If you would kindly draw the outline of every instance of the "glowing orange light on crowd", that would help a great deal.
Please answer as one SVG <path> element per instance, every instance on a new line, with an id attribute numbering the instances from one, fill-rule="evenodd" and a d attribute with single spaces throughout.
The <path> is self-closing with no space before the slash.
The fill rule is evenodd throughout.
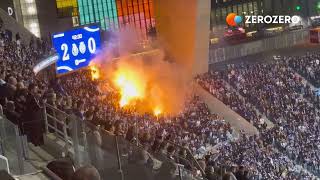
<path id="1" fill-rule="evenodd" d="M 117 71 L 115 76 L 114 83 L 119 89 L 121 97 L 119 104 L 121 108 L 131 103 L 136 100 L 143 99 L 145 95 L 145 90 L 146 84 L 138 73 L 130 69 L 125 69 L 125 68 Z"/>
<path id="2" fill-rule="evenodd" d="M 175 93 L 172 87 L 174 86 L 175 81 L 169 81 L 166 76 L 164 77 L 161 73 L 157 72 L 158 67 L 148 66 L 140 59 L 136 56 L 125 56 L 118 59 L 104 63 L 98 59 L 100 61 L 91 62 L 90 65 L 92 80 L 99 79 L 99 90 L 103 92 L 111 92 L 120 95 L 116 102 L 112 103 L 118 107 L 132 110 L 137 113 L 149 113 L 156 117 L 162 116 L 176 112 L 177 106 L 171 104 L 171 101 L 181 100 L 177 98 L 171 98 L 170 95 Z M 167 66 L 160 63 L 165 69 Z"/>
<path id="3" fill-rule="evenodd" d="M 97 66 L 96 67 L 93 63 L 89 65 L 91 72 L 91 76 L 92 80 L 96 80 L 100 78 L 100 72 Z"/>
<path id="4" fill-rule="evenodd" d="M 163 111 L 159 108 L 157 106 L 154 110 L 154 114 L 155 116 L 159 116 L 162 112 Z"/>

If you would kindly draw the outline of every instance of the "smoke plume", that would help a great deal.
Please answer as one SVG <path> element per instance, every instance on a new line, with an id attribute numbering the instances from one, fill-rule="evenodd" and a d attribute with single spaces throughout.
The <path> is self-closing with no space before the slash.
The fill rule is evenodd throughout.
<path id="1" fill-rule="evenodd" d="M 183 66 L 168 61 L 163 50 L 159 49 L 147 52 L 135 54 L 143 45 L 140 44 L 142 37 L 132 28 L 128 28 L 116 34 L 117 40 L 109 42 L 105 48 L 101 52 L 93 61 L 99 68 L 102 75 L 102 79 L 112 83 L 116 87 L 119 74 L 126 76 L 131 81 L 138 85 L 135 91 L 139 91 L 139 107 L 136 109 L 140 112 L 151 112 L 159 108 L 163 114 L 168 114 L 173 115 L 178 113 L 183 110 L 186 98 L 186 95 L 191 88 L 190 81 L 192 77 L 191 73 L 186 71 Z M 115 57 L 114 49 L 120 49 L 119 57 Z"/>

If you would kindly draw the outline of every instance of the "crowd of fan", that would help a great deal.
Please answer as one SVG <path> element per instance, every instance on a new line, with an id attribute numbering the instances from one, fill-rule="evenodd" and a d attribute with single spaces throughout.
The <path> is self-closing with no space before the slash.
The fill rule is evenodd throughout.
<path id="1" fill-rule="evenodd" d="M 320 65 L 319 67 L 320 61 L 320 54 L 318 53 L 307 53 L 307 54 L 303 56 L 287 57 L 287 61 L 289 62 L 289 65 L 302 75 L 307 79 L 308 79 L 310 83 L 311 83 L 316 87 L 320 87 L 320 81 L 318 77 L 320 77 Z"/>
<path id="2" fill-rule="evenodd" d="M 31 42 L 28 46 L 24 45 L 20 40 L 12 41 L 6 36 L 0 38 L 2 43 L 0 49 L 0 80 L 1 84 L 0 89 L 0 102 L 8 119 L 17 124 L 20 128 L 22 133 L 27 135 L 29 140 L 35 145 L 43 145 L 44 121 L 39 121 L 44 102 L 70 114 L 74 114 L 82 120 L 90 122 L 101 127 L 110 135 L 124 136 L 128 140 L 134 142 L 138 141 L 146 150 L 183 164 L 190 170 L 195 170 L 191 166 L 188 160 L 182 161 L 177 155 L 185 156 L 185 150 L 178 151 L 176 144 L 189 148 L 200 160 L 212 152 L 213 146 L 231 139 L 233 134 L 231 126 L 220 117 L 211 113 L 205 103 L 200 100 L 197 95 L 191 95 L 184 110 L 178 116 L 172 117 L 156 117 L 151 114 L 137 115 L 133 109 L 122 109 L 117 106 L 119 99 L 119 93 L 110 89 L 108 92 L 100 90 L 97 85 L 98 81 L 91 81 L 90 72 L 85 70 L 51 80 L 42 75 L 38 76 L 34 75 L 32 68 L 43 56 L 47 54 L 47 48 L 42 48 L 42 43 Z"/>
<path id="3" fill-rule="evenodd" d="M 16 41 L 11 41 L 7 34 L 0 32 L 0 102 L 8 119 L 19 125 L 22 133 L 26 134 L 31 142 L 36 145 L 42 145 L 43 122 L 37 121 L 43 103 L 47 103 L 69 114 L 74 114 L 82 120 L 98 125 L 109 135 L 122 136 L 129 141 L 138 142 L 148 151 L 159 157 L 164 157 L 184 165 L 188 170 L 193 170 L 185 150 L 181 149 L 178 153 L 173 143 L 190 149 L 192 153 L 196 155 L 202 168 L 206 170 L 206 175 L 209 180 L 220 179 L 224 177 L 243 179 L 255 179 L 259 178 L 268 179 L 290 179 L 311 178 L 311 174 L 301 171 L 297 172 L 296 162 L 309 165 L 319 169 L 320 164 L 319 153 L 319 99 L 315 99 L 311 89 L 288 67 L 288 62 L 317 86 L 319 71 L 318 67 L 319 61 L 316 54 L 307 54 L 305 63 L 301 64 L 298 58 L 288 58 L 287 61 L 268 64 L 264 64 L 242 67 L 231 67 L 227 72 L 207 74 L 198 78 L 200 84 L 204 86 L 213 94 L 228 105 L 246 119 L 251 121 L 260 131 L 260 136 L 248 137 L 244 135 L 238 140 L 233 142 L 233 132 L 231 126 L 220 117 L 211 113 L 205 103 L 196 95 L 191 95 L 185 108 L 177 117 L 156 117 L 151 114 L 138 115 L 133 109 L 123 109 L 118 107 L 119 94 L 107 86 L 108 91 L 102 90 L 98 88 L 99 81 L 91 81 L 90 71 L 81 71 L 52 80 L 34 75 L 32 68 L 36 62 L 48 52 L 45 41 L 32 41 L 27 46 L 20 42 L 20 37 L 16 35 Z M 267 130 L 265 121 L 255 108 L 268 117 L 276 126 Z M 221 154 L 216 159 L 212 159 L 211 152 L 213 146 L 217 146 Z M 229 82 L 244 98 L 242 98 L 224 83 L 223 78 Z M 289 154 L 289 158 L 285 154 Z"/>
<path id="4" fill-rule="evenodd" d="M 89 121 L 96 125 L 100 125 L 104 129 L 110 134 L 114 134 L 124 136 L 131 142 L 136 136 L 135 132 L 144 132 L 139 134 L 139 141 L 146 146 L 150 146 L 157 142 L 158 146 L 165 140 L 184 145 L 195 153 L 204 148 L 206 149 L 232 137 L 232 130 L 229 124 L 216 115 L 211 114 L 206 104 L 201 101 L 198 96 L 193 96 L 188 102 L 185 109 L 180 115 L 173 117 L 155 116 L 147 113 L 142 115 L 136 113 L 133 108 L 120 108 L 118 104 L 120 96 L 117 91 L 110 89 L 106 92 L 99 89 L 97 85 L 98 81 L 92 81 L 91 76 L 89 71 L 82 71 L 84 72 L 75 73 L 70 76 L 65 76 L 52 84 L 49 89 L 49 96 L 48 103 L 66 112 L 74 112 L 80 119 Z M 159 147 L 153 147 L 156 149 Z"/>
<path id="5" fill-rule="evenodd" d="M 232 109 L 259 129 L 266 129 L 267 125 L 263 118 L 262 118 L 261 114 L 258 114 L 253 105 L 247 100 L 242 98 L 226 84 L 223 80 L 223 74 L 216 72 L 210 71 L 210 72 L 197 77 L 196 79 L 199 84 L 217 98 L 223 102 Z"/>
<path id="6" fill-rule="evenodd" d="M 315 95 L 314 91 L 307 82 L 302 79 L 290 66 L 294 58 L 286 57 L 278 61 L 273 61 L 269 63 L 233 66 L 230 66 L 227 71 L 216 73 L 212 72 L 204 75 L 198 78 L 199 83 L 214 95 L 252 123 L 260 130 L 261 136 L 260 140 L 276 149 L 276 151 L 269 151 L 275 154 L 281 152 L 287 155 L 294 163 L 303 165 L 315 173 L 319 174 L 320 162 L 319 151 L 320 146 L 319 131 L 319 98 Z M 259 126 L 265 120 L 259 120 L 256 109 L 273 122 L 274 127 L 269 129 L 263 128 Z M 316 56 L 309 55 L 306 61 L 302 61 L 295 60 L 299 67 L 307 67 L 312 57 L 316 64 Z M 234 89 L 240 93 L 241 97 L 236 93 L 229 89 L 225 82 L 231 84 Z M 252 160 L 255 158 L 242 153 L 239 158 L 244 159 L 248 158 Z M 274 164 L 280 159 L 278 155 L 269 160 Z M 278 164 L 289 164 L 280 160 Z M 270 173 L 262 175 L 265 178 Z M 222 152 L 227 152 L 224 148 Z M 264 166 L 264 170 L 269 169 Z"/>
<path id="7" fill-rule="evenodd" d="M 48 51 L 48 49 L 42 43 L 35 43 L 33 39 L 28 45 L 23 45 L 20 41 L 19 35 L 16 36 L 16 41 L 12 41 L 10 37 L 5 32 L 1 31 L 0 36 L 0 59 L 1 57 L 0 66 L 0 103 L 4 108 L 4 112 L 9 119 L 21 127 L 21 132 L 30 136 L 30 140 L 37 145 L 42 143 L 42 139 L 37 136 L 33 136 L 30 134 L 36 127 L 32 125 L 37 115 L 35 112 L 40 109 L 40 94 L 46 92 L 46 81 L 39 80 L 34 74 L 32 70 L 34 64 L 40 60 Z M 33 133 L 41 134 L 40 130 Z M 40 40 L 36 41 L 40 42 Z"/>

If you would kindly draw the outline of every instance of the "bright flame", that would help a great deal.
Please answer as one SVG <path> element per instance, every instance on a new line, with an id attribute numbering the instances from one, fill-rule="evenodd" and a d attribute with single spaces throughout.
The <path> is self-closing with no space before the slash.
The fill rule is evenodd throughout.
<path id="1" fill-rule="evenodd" d="M 159 116 L 162 112 L 160 108 L 159 109 L 158 107 L 154 109 L 154 114 L 155 116 Z"/>
<path id="2" fill-rule="evenodd" d="M 114 81 L 115 85 L 119 88 L 121 96 L 120 102 L 119 103 L 120 107 L 123 107 L 131 103 L 136 100 L 143 99 L 145 95 L 145 84 L 142 78 L 135 72 L 131 70 L 127 69 L 120 69 L 116 74 Z"/>
<path id="3" fill-rule="evenodd" d="M 90 65 L 91 76 L 92 80 L 100 79 L 97 83 L 101 92 L 107 92 L 101 100 L 106 101 L 109 93 L 113 95 L 115 93 L 119 95 L 117 102 L 113 102 L 116 106 L 132 112 L 142 114 L 147 113 L 156 117 L 170 115 L 178 114 L 183 106 L 188 88 L 186 88 L 189 78 L 185 78 L 185 72 L 177 66 L 162 60 L 164 54 L 162 53 L 150 56 L 140 55 L 136 54 L 127 56 L 122 56 L 116 59 L 108 59 L 112 56 L 106 53 L 91 61 Z"/>
<path id="4" fill-rule="evenodd" d="M 92 80 L 96 80 L 100 78 L 100 72 L 98 68 L 96 67 L 98 66 L 96 66 L 92 64 L 88 66 L 90 66 L 91 74 L 91 76 Z"/>

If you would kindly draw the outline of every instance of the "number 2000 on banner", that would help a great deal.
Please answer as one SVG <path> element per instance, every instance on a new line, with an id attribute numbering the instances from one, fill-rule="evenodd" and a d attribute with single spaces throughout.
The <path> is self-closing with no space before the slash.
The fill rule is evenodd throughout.
<path id="1" fill-rule="evenodd" d="M 79 69 L 85 67 L 89 65 L 91 59 L 95 56 L 101 45 L 100 34 L 100 28 L 97 26 L 88 26 L 90 27 L 85 27 L 72 30 L 63 33 L 53 34 L 53 45 L 56 51 L 59 56 L 59 60 L 57 62 L 57 74 L 61 74 Z"/>

